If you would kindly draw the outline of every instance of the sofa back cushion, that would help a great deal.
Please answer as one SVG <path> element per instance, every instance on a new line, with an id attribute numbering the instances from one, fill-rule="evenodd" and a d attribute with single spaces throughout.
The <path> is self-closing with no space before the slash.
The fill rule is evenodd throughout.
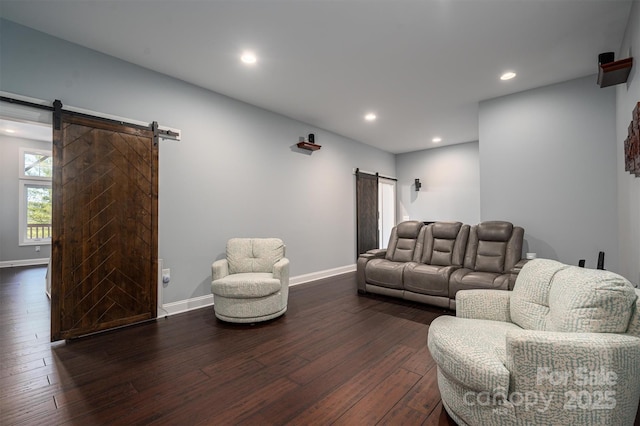
<path id="1" fill-rule="evenodd" d="M 390 240 L 387 249 L 385 257 L 388 260 L 399 262 L 409 262 L 413 259 L 419 234 L 424 225 L 423 222 L 417 221 L 406 221 L 399 224 L 392 229 Z"/>
<path id="2" fill-rule="evenodd" d="M 522 227 L 515 227 L 512 223 L 504 221 L 486 221 L 472 227 L 470 231 L 469 239 L 465 256 L 464 267 L 478 272 L 507 273 L 520 260 L 521 256 L 524 231 Z"/>
<path id="3" fill-rule="evenodd" d="M 465 225 L 460 222 L 436 222 L 427 226 L 422 232 L 418 242 L 419 250 L 416 250 L 416 255 L 414 261 L 425 264 L 441 266 L 461 266 L 463 262 L 465 250 L 469 234 L 469 225 Z"/>
<path id="4" fill-rule="evenodd" d="M 282 240 L 275 238 L 234 238 L 227 241 L 226 254 L 230 274 L 238 273 L 261 272 L 273 273 L 273 265 L 285 256 L 285 246 Z"/>
<path id="5" fill-rule="evenodd" d="M 588 269 L 571 266 L 547 259 L 536 259 L 527 263 L 520 271 L 511 297 L 510 310 L 512 321 L 524 329 L 541 330 L 560 332 L 570 332 L 593 333 L 601 332 L 624 333 L 633 328 L 632 316 L 635 312 L 638 296 L 630 283 L 620 275 L 607 271 Z"/>

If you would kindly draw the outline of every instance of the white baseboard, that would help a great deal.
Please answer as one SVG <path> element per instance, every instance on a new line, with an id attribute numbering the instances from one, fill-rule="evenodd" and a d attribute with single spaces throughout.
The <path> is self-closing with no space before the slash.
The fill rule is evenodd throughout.
<path id="1" fill-rule="evenodd" d="M 39 259 L 28 259 L 20 260 L 0 261 L 0 268 L 2 268 L 28 266 L 43 265 L 47 265 L 49 261 L 49 258 L 43 258 Z"/>
<path id="2" fill-rule="evenodd" d="M 300 284 L 309 282 L 342 274 L 350 272 L 356 271 L 356 264 L 353 264 L 331 269 L 297 276 L 290 278 L 290 286 L 294 286 Z"/>
<path id="3" fill-rule="evenodd" d="M 202 296 L 180 301 L 163 304 L 158 310 L 158 317 L 173 315 L 213 305 L 213 294 Z"/>
<path id="4" fill-rule="evenodd" d="M 204 296 L 168 303 L 158 307 L 157 317 L 168 316 L 206 307 L 213 305 L 213 295 L 209 294 Z M 297 276 L 290 278 L 290 286 L 292 286 L 338 275 L 354 271 L 356 270 L 356 264 L 316 272 Z M 162 296 L 161 290 L 158 297 Z M 163 285 L 160 283 L 160 291 Z"/>

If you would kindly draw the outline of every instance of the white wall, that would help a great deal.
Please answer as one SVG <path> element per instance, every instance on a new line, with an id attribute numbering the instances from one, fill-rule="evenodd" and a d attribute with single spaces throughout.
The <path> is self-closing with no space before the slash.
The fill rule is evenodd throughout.
<path id="1" fill-rule="evenodd" d="M 19 228 L 18 224 L 19 218 L 19 151 L 20 147 L 45 150 L 51 150 L 51 143 L 1 135 L 0 136 L 0 261 L 5 265 L 8 261 L 46 259 L 50 256 L 51 248 L 50 244 L 40 244 L 41 250 L 38 254 L 35 250 L 35 246 L 19 246 Z"/>
<path id="2" fill-rule="evenodd" d="M 599 250 L 606 252 L 605 267 L 616 272 L 619 268 L 618 253 L 618 209 L 616 171 L 618 153 L 615 137 L 615 89 L 598 88 L 595 75 L 583 78 L 482 102 L 479 111 L 481 208 L 481 220 L 506 219 L 525 228 L 525 251 L 537 252 L 538 257 L 557 259 L 568 264 L 577 264 L 579 259 L 586 259 L 586 267 L 595 267 Z"/>
<path id="3" fill-rule="evenodd" d="M 640 100 L 640 30 L 640 2 L 635 1 L 632 5 L 629 21 L 621 48 L 617 53 L 616 58 L 622 59 L 630 56 L 634 58 L 634 64 L 627 83 L 616 86 L 616 158 L 618 191 L 619 233 L 619 243 L 620 273 L 640 287 L 640 179 L 624 171 L 624 149 L 623 142 L 626 138 L 633 108 Z"/>
<path id="4" fill-rule="evenodd" d="M 397 221 L 402 221 L 407 215 L 411 220 L 432 221 L 459 221 L 469 224 L 477 224 L 480 220 L 480 176 L 478 142 L 448 146 L 396 155 L 398 206 Z M 415 191 L 414 180 L 419 177 L 422 186 L 420 191 Z"/>
<path id="5" fill-rule="evenodd" d="M 274 236 L 284 239 L 291 262 L 291 276 L 297 276 L 355 264 L 355 179 L 351 171 L 357 167 L 387 175 L 395 175 L 394 155 L 366 145 L 101 54 L 7 21 L 1 21 L 0 36 L 0 90 L 46 100 L 61 99 L 64 104 L 148 122 L 155 120 L 164 125 L 182 129 L 182 142 L 163 141 L 160 148 L 159 181 L 159 254 L 172 273 L 172 281 L 164 291 L 164 302 L 168 303 L 210 294 L 210 266 L 212 261 L 223 256 L 227 238 L 239 236 Z M 298 137 L 314 133 L 322 149 L 312 154 L 295 148 Z"/>

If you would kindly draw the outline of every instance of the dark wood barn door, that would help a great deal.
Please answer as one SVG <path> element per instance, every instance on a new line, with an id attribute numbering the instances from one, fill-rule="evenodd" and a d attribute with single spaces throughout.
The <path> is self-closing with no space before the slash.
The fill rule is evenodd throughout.
<path id="1" fill-rule="evenodd" d="M 76 114 L 62 111 L 58 130 L 54 122 L 53 228 L 51 268 L 52 285 L 51 294 L 51 341 L 66 339 L 155 318 L 157 310 L 157 229 L 158 151 L 151 129 Z"/>
<path id="2" fill-rule="evenodd" d="M 378 176 L 356 171 L 356 187 L 357 241 L 357 255 L 364 253 L 368 250 L 379 248 L 378 217 Z"/>

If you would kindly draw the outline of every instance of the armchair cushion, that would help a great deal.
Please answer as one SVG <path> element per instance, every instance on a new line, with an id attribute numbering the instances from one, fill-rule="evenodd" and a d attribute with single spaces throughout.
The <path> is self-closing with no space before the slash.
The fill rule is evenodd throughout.
<path id="1" fill-rule="evenodd" d="M 633 308 L 637 297 L 633 288 L 629 282 L 621 276 L 611 272 L 571 266 L 558 272 L 553 279 L 549 295 L 550 303 L 550 310 L 547 322 L 547 330 L 553 331 L 591 333 L 626 333 Z"/>
<path id="2" fill-rule="evenodd" d="M 517 326 L 511 323 L 472 319 L 466 319 L 448 316 L 440 316 L 433 321 L 429 331 L 428 342 L 428 347 L 434 360 L 445 375 L 470 389 L 478 392 L 487 391 L 491 392 L 499 388 L 508 389 L 510 376 L 509 372 L 505 366 L 506 358 L 506 350 L 505 341 L 507 332 L 521 329 Z"/>
<path id="3" fill-rule="evenodd" d="M 627 330 L 627 334 L 633 335 L 639 337 L 640 337 L 640 289 L 636 288 L 635 291 L 637 297 L 635 306 L 632 310 L 629 326 Z"/>
<path id="4" fill-rule="evenodd" d="M 244 298 L 248 299 L 268 296 L 281 290 L 281 281 L 273 277 L 272 273 L 241 273 L 230 275 L 212 282 L 212 293 L 219 296 L 235 298 Z"/>
<path id="5" fill-rule="evenodd" d="M 503 290 L 467 290 L 456 293 L 456 316 L 462 318 L 469 318 L 508 322 L 512 322 L 510 314 L 510 301 L 512 296 L 512 292 Z"/>
<path id="6" fill-rule="evenodd" d="M 627 331 L 637 296 L 633 288 L 627 280 L 616 274 L 610 272 L 582 268 L 562 264 L 553 260 L 536 259 L 526 264 L 518 276 L 511 300 L 511 315 L 513 322 L 525 329 L 570 332 L 599 333 L 606 332 L 623 333 Z"/>
<path id="7" fill-rule="evenodd" d="M 549 291 L 553 276 L 559 271 L 569 266 L 553 260 L 545 259 L 536 259 L 525 264 L 519 274 L 511 296 L 510 307 L 512 321 L 524 329 L 537 330 L 546 330 L 546 320 L 549 313 Z"/>
<path id="8" fill-rule="evenodd" d="M 273 272 L 273 266 L 276 262 L 284 257 L 285 251 L 284 243 L 280 239 L 274 238 L 232 238 L 227 243 L 226 255 L 230 274 L 250 272 Z"/>

